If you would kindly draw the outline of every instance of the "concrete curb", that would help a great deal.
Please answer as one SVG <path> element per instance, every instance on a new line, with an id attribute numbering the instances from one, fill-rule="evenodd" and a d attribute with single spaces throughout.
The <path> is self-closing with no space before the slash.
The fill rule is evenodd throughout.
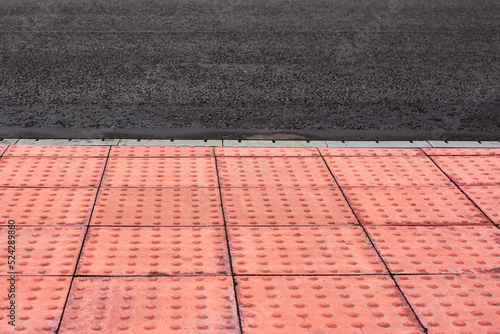
<path id="1" fill-rule="evenodd" d="M 428 148 L 432 147 L 439 148 L 500 148 L 500 141 L 436 141 L 432 140 L 428 141 L 316 141 L 294 140 L 158 140 L 126 139 L 4 139 L 0 141 L 0 145 L 64 145 L 87 146 L 185 146 L 204 147 L 202 146 L 216 147 L 322 147 L 368 148 Z"/>

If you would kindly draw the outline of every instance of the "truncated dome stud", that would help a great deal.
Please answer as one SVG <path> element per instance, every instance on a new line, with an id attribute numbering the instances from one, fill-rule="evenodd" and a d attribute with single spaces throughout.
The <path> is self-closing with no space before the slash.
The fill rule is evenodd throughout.
<path id="1" fill-rule="evenodd" d="M 214 157 L 213 148 L 212 147 L 180 147 L 170 146 L 166 147 L 158 146 L 115 146 L 111 148 L 110 157 L 166 157 L 170 158 L 187 157 Z"/>
<path id="2" fill-rule="evenodd" d="M 20 157 L 107 157 L 110 149 L 110 146 L 74 146 L 66 145 L 62 146 L 42 145 L 11 145 L 5 154 L 5 156 Z"/>
<path id="3" fill-rule="evenodd" d="M 106 159 L 104 158 L 74 158 L 30 157 L 2 157 L 0 160 L 0 186 L 19 187 L 97 187 L 100 182 Z"/>
<path id="4" fill-rule="evenodd" d="M 90 227 L 80 260 L 77 274 L 82 275 L 219 275 L 229 273 L 229 266 L 224 229 L 208 227 Z"/>
<path id="5" fill-rule="evenodd" d="M 219 190 L 215 188 L 102 188 L 99 194 L 91 225 L 141 226 L 222 226 L 223 222 Z"/>
<path id="6" fill-rule="evenodd" d="M 226 223 L 230 225 L 270 226 L 279 225 L 344 225 L 357 223 L 356 219 L 339 189 L 323 187 L 324 188 L 222 188 L 222 194 Z"/>
<path id="7" fill-rule="evenodd" d="M 491 224 L 488 220 L 462 192 L 456 187 L 355 187 L 343 189 L 347 198 L 357 216 L 362 224 L 367 225 L 465 225 Z"/>
<path id="8" fill-rule="evenodd" d="M 18 274 L 29 275 L 73 275 L 81 248 L 86 229 L 86 226 L 42 226 L 38 227 L 24 226 L 20 226 L 16 228 L 16 246 L 13 253 L 15 257 L 15 269 Z M 9 255 L 7 242 L 2 242 L 0 258 L 0 275 L 6 275 L 11 271 L 7 265 L 9 260 Z M 3 226 L 0 229 L 0 240 L 8 240 L 9 227 Z"/>
<path id="9" fill-rule="evenodd" d="M 0 298 L 0 333 L 55 333 L 61 319 L 61 317 L 71 283 L 71 277 L 40 277 L 18 276 L 15 280 L 15 317 L 14 326 L 8 323 L 13 319 L 6 316 L 11 313 L 7 309 L 11 307 L 10 301 L 6 294 Z M 10 281 L 7 279 L 11 276 L 2 276 L 0 282 L 0 290 L 3 293 L 9 290 Z"/>
<path id="10" fill-rule="evenodd" d="M 383 333 L 423 333 L 423 330 L 389 276 L 332 276 L 328 277 L 302 276 L 290 276 L 258 277 L 238 276 L 236 280 L 243 333 Z"/>
<path id="11" fill-rule="evenodd" d="M 213 277 L 102 277 L 75 278 L 61 326 L 61 333 L 198 333 L 238 333 L 238 321 L 232 279 L 225 276 Z"/>
<path id="12" fill-rule="evenodd" d="M 32 226 L 41 225 L 45 226 L 52 225 L 84 225 L 88 224 L 94 203 L 97 190 L 96 188 L 0 188 L 0 219 L 1 217 L 0 226 L 6 223 L 8 219 L 15 219 L 17 225 L 28 225 Z"/>
<path id="13" fill-rule="evenodd" d="M 497 155 L 493 156 L 433 156 L 432 158 L 443 170 L 446 173 L 459 185 L 500 185 L 500 156 Z"/>
<path id="14" fill-rule="evenodd" d="M 387 186 L 448 186 L 452 184 L 446 175 L 440 171 L 428 157 L 422 156 L 394 156 L 392 157 L 326 157 L 325 159 L 337 180 L 341 186 L 350 187 Z"/>
<path id="15" fill-rule="evenodd" d="M 221 157 L 217 159 L 219 171 L 219 176 L 222 187 L 320 187 L 335 186 L 335 182 L 322 159 L 318 157 L 264 157 L 242 158 Z"/>
<path id="16" fill-rule="evenodd" d="M 397 276 L 396 280 L 421 321 L 430 333 L 496 333 L 500 327 L 500 274 L 467 274 L 465 275 L 435 275 L 427 276 L 423 275 Z"/>
<path id="17" fill-rule="evenodd" d="M 217 187 L 218 185 L 214 158 L 209 158 L 202 157 L 198 158 L 109 158 L 108 165 L 103 181 L 104 187 Z"/>

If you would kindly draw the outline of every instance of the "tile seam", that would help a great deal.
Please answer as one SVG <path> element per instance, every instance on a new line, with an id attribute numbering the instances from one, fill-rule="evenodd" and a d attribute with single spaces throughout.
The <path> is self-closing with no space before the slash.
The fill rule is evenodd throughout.
<path id="1" fill-rule="evenodd" d="M 497 228 L 498 229 L 500 229 L 500 226 L 494 223 L 494 222 L 477 204 L 473 199 L 469 197 L 467 193 L 452 179 L 450 175 L 444 171 L 432 157 L 426 154 L 426 155 L 439 170 L 450 180 L 455 187 L 459 189 L 462 194 L 471 202 L 472 202 L 475 207 L 484 215 L 491 225 Z M 477 156 L 480 157 L 482 156 Z"/>
<path id="2" fill-rule="evenodd" d="M 292 228 L 297 227 L 306 228 L 345 227 L 362 226 L 357 223 L 342 223 L 344 224 L 324 225 L 305 225 L 301 224 L 293 225 L 229 225 L 227 227 L 236 228 L 242 227 L 247 228 L 265 228 Z M 121 228 L 180 228 L 184 227 L 188 228 L 218 228 L 222 229 L 225 225 L 103 225 L 92 225 L 92 227 Z M 397 227 L 452 227 L 475 226 L 479 227 L 486 226 L 491 226 L 488 221 L 488 225 L 484 223 L 452 223 L 435 225 L 437 224 L 366 224 L 366 226 Z M 20 224 L 19 227 L 41 227 L 39 228 L 48 227 L 83 227 L 88 225 L 82 224 L 41 224 L 37 225 L 29 224 Z M 5 224 L 0 224 L 0 228 L 7 227 Z"/>
<path id="3" fill-rule="evenodd" d="M 215 170 L 216 170 L 218 190 L 219 194 L 220 205 L 223 222 L 223 226 L 225 235 L 229 266 L 230 271 L 230 275 L 232 279 L 233 287 L 234 298 L 235 308 L 239 329 L 239 333 L 242 334 L 243 332 L 243 328 L 241 318 L 241 313 L 239 308 L 238 293 L 237 295 L 236 282 L 235 276 L 232 260 L 231 251 L 229 242 L 229 238 L 227 229 L 227 225 L 224 208 L 222 194 L 222 190 L 217 158 L 215 152 L 215 148 L 212 148 L 214 156 Z"/>
<path id="4" fill-rule="evenodd" d="M 267 225 L 232 225 L 227 227 L 236 228 L 242 228 L 246 229 L 259 228 L 271 229 L 276 228 L 281 228 L 322 229 L 327 229 L 335 227 L 341 228 L 348 227 L 358 227 L 362 225 L 354 224 L 345 224 L 343 225 L 275 225 L 271 226 Z M 92 225 L 93 228 L 139 228 L 137 229 L 146 228 L 150 229 L 152 228 L 165 229 L 188 228 L 213 229 L 223 229 L 222 225 L 213 226 L 211 225 L 195 226 L 191 225 L 171 226 L 150 226 L 152 225 L 141 226 L 133 225 L 135 226 L 126 225 L 128 226 L 105 225 Z M 484 227 L 498 227 L 487 224 L 459 224 L 433 225 L 429 224 L 425 225 L 419 224 L 421 225 L 412 224 L 414 225 L 368 225 L 368 227 L 432 227 L 439 228 L 462 227 L 470 226 L 479 228 Z M 53 228 L 76 227 L 83 227 L 86 225 L 21 225 L 20 228 Z M 0 225 L 0 228 L 5 228 L 8 226 Z"/>
<path id="5" fill-rule="evenodd" d="M 156 277 L 171 277 L 169 278 L 178 277 L 229 277 L 232 275 L 220 274 L 209 274 L 205 273 L 200 275 L 192 274 L 187 274 L 169 275 L 165 274 L 159 275 L 144 274 L 138 275 L 98 275 L 94 274 L 84 275 L 62 275 L 58 274 L 50 275 L 38 275 L 34 274 L 24 275 L 17 275 L 21 277 L 45 277 L 86 278 L 95 277 L 110 278 L 117 277 L 115 278 L 130 277 L 130 278 L 137 277 L 145 278 Z M 353 277 L 376 276 L 391 276 L 387 273 L 385 274 L 379 273 L 365 273 L 343 274 L 339 273 L 333 274 L 321 274 L 317 273 L 315 274 L 235 274 L 235 277 L 241 277 L 245 276 L 254 277 Z M 393 274 L 393 276 L 450 276 L 448 275 L 457 276 L 469 275 L 488 276 L 495 275 L 495 273 L 477 272 L 445 272 L 447 273 L 439 272 L 432 272 L 430 273 L 403 273 Z M 6 274 L 0 274 L 0 277 L 10 277 Z"/>
<path id="6" fill-rule="evenodd" d="M 12 144 L 6 145 L 7 147 L 1 152 L 0 157 L 0 158 L 4 156 L 4 155 L 7 151 L 11 145 Z M 1 146 L 1 142 L 0 144 Z"/>
<path id="7" fill-rule="evenodd" d="M 322 158 L 327 168 L 334 180 L 348 205 L 359 224 L 377 255 L 385 267 L 396 288 L 399 292 L 406 303 L 412 312 L 415 318 L 422 329 L 424 333 L 428 333 L 428 329 L 424 325 L 420 318 L 418 316 L 416 312 L 399 285 L 393 274 L 374 243 L 366 229 L 360 221 L 347 197 L 335 176 L 329 166 L 324 156 L 320 153 Z"/>
<path id="8" fill-rule="evenodd" d="M 88 224 L 87 224 L 85 233 L 82 240 L 82 244 L 75 265 L 74 271 L 71 277 L 71 281 L 68 289 L 68 293 L 62 309 L 61 316 L 55 332 L 57 334 L 59 333 L 63 320 L 67 305 L 70 297 L 71 291 L 78 267 L 85 244 L 86 239 L 90 226 L 91 220 L 95 210 L 97 202 L 98 197 L 104 177 L 109 159 L 109 156 L 111 152 L 111 145 L 108 148 L 108 154 L 103 168 L 101 174 L 100 182 L 98 184 L 93 206 L 88 219 Z"/>
<path id="9" fill-rule="evenodd" d="M 104 186 L 101 188 L 110 189 L 218 189 L 217 185 L 213 187 L 209 186 L 186 186 L 182 187 L 176 186 L 165 186 L 161 187 L 155 186 Z M 327 188 L 336 189 L 338 186 L 323 186 L 319 185 L 313 186 L 271 186 L 267 187 L 255 186 L 221 186 L 222 189 L 228 188 L 235 189 L 316 189 L 320 188 L 322 189 Z M 365 188 L 443 188 L 454 188 L 454 185 L 423 185 L 413 186 L 409 185 L 397 186 L 392 186 L 384 185 L 380 186 L 343 186 L 344 189 Z M 59 187 L 51 186 L 18 186 L 0 185 L 0 188 L 45 189 L 98 189 L 94 186 L 83 186 L 79 187 L 73 186 L 63 186 Z M 482 184 L 480 185 L 470 185 L 473 186 L 498 186 L 498 184 Z"/>

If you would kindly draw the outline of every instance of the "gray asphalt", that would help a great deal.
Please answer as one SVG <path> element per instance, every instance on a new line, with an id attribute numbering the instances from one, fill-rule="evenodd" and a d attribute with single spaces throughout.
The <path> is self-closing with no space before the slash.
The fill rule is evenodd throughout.
<path id="1" fill-rule="evenodd" d="M 1 0 L 0 5 L 0 127 L 95 128 L 115 129 L 138 128 L 229 129 L 257 129 L 261 131 L 312 130 L 380 130 L 382 140 L 384 131 L 448 131 L 485 132 L 500 135 L 500 0 L 316 0 L 85 0 Z"/>

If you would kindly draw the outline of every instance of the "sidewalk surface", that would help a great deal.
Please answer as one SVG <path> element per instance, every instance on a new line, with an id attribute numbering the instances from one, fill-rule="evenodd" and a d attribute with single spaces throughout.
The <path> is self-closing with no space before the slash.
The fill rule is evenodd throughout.
<path id="1" fill-rule="evenodd" d="M 0 147 L 0 276 L 0 333 L 381 333 L 500 333 L 500 149 L 436 149 L 270 148 L 110 146 L 36 146 L 14 145 Z M 15 327 L 9 324 L 11 314 L 15 319 Z"/>

